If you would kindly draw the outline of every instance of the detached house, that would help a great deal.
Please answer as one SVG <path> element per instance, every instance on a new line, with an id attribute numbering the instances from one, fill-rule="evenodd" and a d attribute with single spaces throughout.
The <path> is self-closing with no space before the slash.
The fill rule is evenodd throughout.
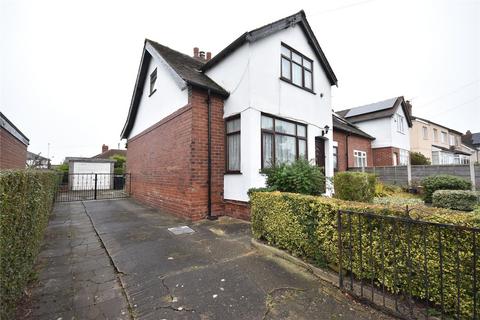
<path id="1" fill-rule="evenodd" d="M 386 166 L 407 165 L 409 160 L 410 142 L 410 134 L 408 129 L 412 127 L 411 110 L 411 104 L 401 96 L 370 104 L 336 112 L 341 116 L 369 135 L 376 138 L 372 142 L 372 150 L 373 166 Z"/>
<path id="2" fill-rule="evenodd" d="M 132 196 L 140 201 L 192 219 L 225 214 L 243 218 L 249 218 L 247 190 L 251 188 L 265 186 L 265 179 L 259 171 L 275 163 L 304 158 L 311 160 L 324 167 L 327 176 L 333 176 L 333 157 L 331 94 L 331 86 L 336 85 L 337 80 L 307 20 L 304 11 L 243 34 L 215 56 L 195 48 L 193 58 L 150 40 L 146 39 L 129 112 L 121 137 L 127 139 L 127 170 L 131 175 Z"/>

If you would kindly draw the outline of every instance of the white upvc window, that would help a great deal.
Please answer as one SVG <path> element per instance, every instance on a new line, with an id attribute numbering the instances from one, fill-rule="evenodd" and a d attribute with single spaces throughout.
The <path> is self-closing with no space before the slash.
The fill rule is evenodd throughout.
<path id="1" fill-rule="evenodd" d="M 449 136 L 449 140 L 450 146 L 454 146 L 455 144 L 455 136 L 451 134 Z"/>
<path id="2" fill-rule="evenodd" d="M 355 167 L 366 167 L 367 165 L 367 156 L 365 151 L 354 150 L 354 157 Z"/>
<path id="3" fill-rule="evenodd" d="M 423 125 L 422 130 L 423 139 L 426 140 L 428 139 L 428 129 L 425 125 L 424 127 Z"/>
<path id="4" fill-rule="evenodd" d="M 408 165 L 409 157 L 409 152 L 408 150 L 400 149 L 399 160 L 400 165 Z"/>
<path id="5" fill-rule="evenodd" d="M 447 132 L 442 131 L 441 134 L 441 142 L 445 144 L 447 143 Z"/>
<path id="6" fill-rule="evenodd" d="M 404 118 L 402 115 L 398 114 L 396 114 L 396 121 L 397 131 L 401 133 L 405 133 Z"/>

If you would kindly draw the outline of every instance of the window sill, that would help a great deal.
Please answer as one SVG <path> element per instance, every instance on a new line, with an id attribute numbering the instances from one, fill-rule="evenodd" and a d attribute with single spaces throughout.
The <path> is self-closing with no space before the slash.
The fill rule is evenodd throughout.
<path id="1" fill-rule="evenodd" d="M 223 174 L 226 175 L 242 175 L 242 172 L 240 171 L 227 171 Z"/>
<path id="2" fill-rule="evenodd" d="M 148 97 L 150 97 L 157 91 L 155 88 L 149 95 Z"/>
<path id="3" fill-rule="evenodd" d="M 293 83 L 293 82 L 288 79 L 287 79 L 283 77 L 278 78 L 283 81 L 292 85 L 293 86 L 308 92 L 315 95 L 317 94 L 312 90 L 298 85 Z"/>

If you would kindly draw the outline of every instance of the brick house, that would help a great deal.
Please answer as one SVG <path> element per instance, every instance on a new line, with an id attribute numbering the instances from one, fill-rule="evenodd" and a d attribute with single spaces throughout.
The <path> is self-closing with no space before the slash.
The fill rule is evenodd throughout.
<path id="1" fill-rule="evenodd" d="M 411 110 L 411 104 L 401 96 L 374 103 L 336 112 L 341 116 L 358 127 L 360 129 L 376 139 L 372 141 L 372 150 L 373 166 L 388 166 L 407 165 L 409 161 L 410 143 L 410 128 L 412 127 Z"/>
<path id="2" fill-rule="evenodd" d="M 333 149 L 334 167 L 335 171 L 346 171 L 352 167 L 361 167 L 372 166 L 373 164 L 372 142 L 375 138 L 366 133 L 350 122 L 342 117 L 334 113 L 333 116 L 333 135 L 334 145 Z"/>
<path id="3" fill-rule="evenodd" d="M 5 169 L 21 169 L 26 167 L 27 157 L 27 149 L 29 144 L 29 140 L 7 117 L 0 112 L 0 170 Z"/>
<path id="4" fill-rule="evenodd" d="M 265 178 L 259 171 L 273 163 L 303 158 L 315 161 L 325 168 L 326 176 L 333 176 L 333 141 L 331 105 L 331 86 L 336 85 L 337 80 L 309 25 L 304 11 L 243 34 L 215 56 L 194 48 L 192 57 L 146 39 L 127 120 L 121 134 L 121 139 L 127 139 L 127 172 L 131 173 L 132 196 L 139 201 L 191 219 L 227 215 L 249 219 L 248 188 L 265 186 Z M 317 150 L 321 150 L 317 159 Z"/>

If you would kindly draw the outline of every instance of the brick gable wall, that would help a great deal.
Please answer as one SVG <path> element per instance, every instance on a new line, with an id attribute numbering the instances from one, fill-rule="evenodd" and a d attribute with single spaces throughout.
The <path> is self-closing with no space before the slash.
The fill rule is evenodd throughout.
<path id="1" fill-rule="evenodd" d="M 393 157 L 394 157 L 394 153 L 396 153 L 397 160 L 397 164 L 399 164 L 399 150 L 398 148 L 390 147 L 385 147 L 383 148 L 377 148 L 373 149 L 373 154 L 374 160 L 373 165 L 376 166 L 393 166 L 394 162 Z"/>
<path id="2" fill-rule="evenodd" d="M 194 220 L 200 219 L 206 216 L 208 207 L 208 136 L 207 123 L 208 117 L 207 92 L 189 87 L 189 103 L 136 136 L 128 140 L 127 157 L 127 172 L 131 173 L 131 183 L 128 187 L 131 191 L 132 197 L 143 203 L 159 208 L 171 213 Z M 212 215 L 222 215 L 224 210 L 223 197 L 224 151 L 223 99 L 212 95 L 212 114 Z"/>
<path id="3" fill-rule="evenodd" d="M 11 134 L 3 128 L 0 128 L 0 169 L 22 169 L 26 167 L 27 151 L 27 146 L 21 142 L 17 139 Z"/>
<path id="4" fill-rule="evenodd" d="M 348 136 L 348 167 L 347 164 L 347 133 L 343 131 L 334 129 L 333 134 L 333 140 L 338 143 L 338 171 L 346 171 L 350 167 L 355 167 L 354 156 L 354 150 L 365 151 L 367 154 L 367 166 L 372 166 L 374 161 L 374 156 L 372 152 L 371 144 L 371 140 L 357 135 L 352 135 Z"/>

